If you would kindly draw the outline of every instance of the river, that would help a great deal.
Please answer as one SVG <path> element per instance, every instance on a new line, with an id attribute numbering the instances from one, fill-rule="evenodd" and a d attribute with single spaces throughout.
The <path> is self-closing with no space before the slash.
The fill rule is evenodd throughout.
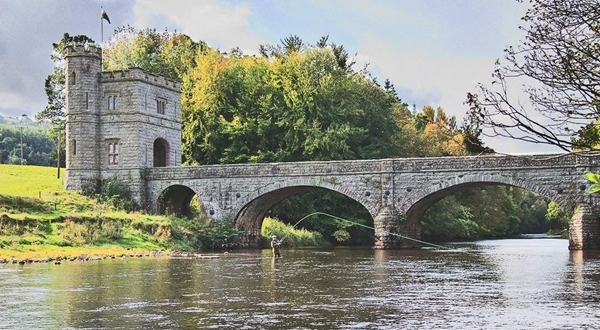
<path id="1" fill-rule="evenodd" d="M 600 251 L 569 251 L 567 239 L 507 239 L 448 244 L 449 250 L 432 249 L 383 251 L 353 248 L 282 250 L 283 259 L 272 259 L 268 250 L 231 252 L 216 259 L 135 258 L 53 264 L 4 265 L 0 267 L 0 329 L 562 329 L 600 329 Z"/>

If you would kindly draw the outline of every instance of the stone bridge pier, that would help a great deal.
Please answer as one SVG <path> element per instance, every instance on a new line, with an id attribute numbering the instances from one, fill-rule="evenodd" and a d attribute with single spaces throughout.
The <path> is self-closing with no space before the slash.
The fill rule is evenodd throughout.
<path id="1" fill-rule="evenodd" d="M 600 249 L 600 223 L 598 213 L 598 199 L 593 196 L 589 196 L 576 207 L 573 215 L 569 222 L 569 250 L 579 250 Z"/>

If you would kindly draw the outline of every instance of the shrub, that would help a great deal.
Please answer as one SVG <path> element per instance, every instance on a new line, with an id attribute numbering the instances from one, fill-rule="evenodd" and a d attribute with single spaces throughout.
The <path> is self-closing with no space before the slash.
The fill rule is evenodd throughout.
<path id="1" fill-rule="evenodd" d="M 133 211 L 138 207 L 132 198 L 131 194 L 132 195 L 128 185 L 119 180 L 115 178 L 113 178 L 103 183 L 101 191 L 98 200 L 101 202 L 109 204 L 118 209 L 121 209 L 127 211 Z"/>
<path id="2" fill-rule="evenodd" d="M 282 242 L 282 247 L 295 247 L 318 246 L 327 246 L 329 244 L 319 232 L 311 232 L 304 229 L 295 229 L 292 225 L 286 224 L 275 219 L 265 218 L 261 230 L 261 239 L 260 243 L 262 247 L 270 247 L 271 236 L 276 235 Z"/>

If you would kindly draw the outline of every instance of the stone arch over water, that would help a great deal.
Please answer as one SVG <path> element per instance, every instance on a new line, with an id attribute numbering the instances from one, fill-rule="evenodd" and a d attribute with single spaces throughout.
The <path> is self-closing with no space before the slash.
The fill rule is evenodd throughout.
<path id="1" fill-rule="evenodd" d="M 460 191 L 477 188 L 492 186 L 510 186 L 520 188 L 543 196 L 557 203 L 561 208 L 565 209 L 569 202 L 565 196 L 556 191 L 551 191 L 546 188 L 536 184 L 530 180 L 518 179 L 508 176 L 501 176 L 487 177 L 479 175 L 461 175 L 461 176 L 450 180 L 446 180 L 436 185 L 432 185 L 416 193 L 410 206 L 406 213 L 406 225 L 415 228 L 420 228 L 420 221 L 428 209 L 436 203 L 441 200 Z"/>
<path id="2" fill-rule="evenodd" d="M 370 210 L 368 206 L 363 202 L 356 192 L 350 189 L 340 189 L 338 185 L 322 181 L 314 182 L 309 182 L 309 180 L 298 179 L 284 182 L 280 182 L 268 185 L 264 189 L 253 194 L 232 208 L 239 211 L 233 217 L 233 223 L 235 227 L 249 234 L 250 245 L 257 243 L 260 236 L 261 228 L 263 220 L 267 213 L 276 205 L 282 201 L 292 196 L 319 189 L 331 191 L 345 196 L 359 204 L 372 215 L 374 211 Z"/>

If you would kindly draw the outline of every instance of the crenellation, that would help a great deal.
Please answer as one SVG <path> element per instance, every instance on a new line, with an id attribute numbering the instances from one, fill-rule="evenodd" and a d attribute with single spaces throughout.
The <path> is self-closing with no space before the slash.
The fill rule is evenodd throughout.
<path id="1" fill-rule="evenodd" d="M 103 72 L 101 73 L 101 82 L 104 83 L 118 82 L 119 83 L 131 81 L 138 81 L 146 83 L 146 85 L 151 85 L 157 87 L 164 88 L 180 94 L 181 86 L 180 82 L 162 76 L 149 73 L 146 72 L 140 68 L 135 67 L 123 70 Z"/>
<path id="2" fill-rule="evenodd" d="M 86 43 L 84 44 L 75 44 L 69 45 L 65 47 L 65 57 L 76 57 L 80 56 L 85 57 L 94 57 L 101 60 L 102 54 L 102 48 L 93 44 Z"/>

